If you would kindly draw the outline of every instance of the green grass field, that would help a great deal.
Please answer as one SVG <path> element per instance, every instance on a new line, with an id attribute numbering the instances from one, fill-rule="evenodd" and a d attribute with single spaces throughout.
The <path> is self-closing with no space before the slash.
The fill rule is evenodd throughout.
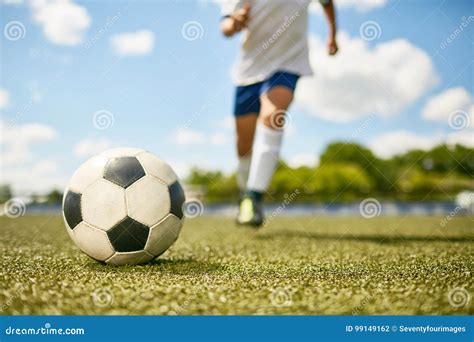
<path id="1" fill-rule="evenodd" d="M 259 232 L 236 227 L 231 219 L 202 217 L 187 220 L 177 243 L 159 259 L 148 265 L 118 267 L 101 265 L 81 253 L 70 240 L 59 216 L 27 216 L 15 219 L 0 218 L 1 236 L 0 244 L 2 260 L 0 290 L 1 314 L 350 314 L 472 314 L 474 236 L 473 217 L 455 217 L 444 227 L 440 224 L 443 217 L 382 217 L 371 219 L 348 217 L 277 218 Z M 468 302 L 458 308 L 448 303 L 448 292 L 457 287 L 464 288 L 460 296 L 468 294 Z"/>

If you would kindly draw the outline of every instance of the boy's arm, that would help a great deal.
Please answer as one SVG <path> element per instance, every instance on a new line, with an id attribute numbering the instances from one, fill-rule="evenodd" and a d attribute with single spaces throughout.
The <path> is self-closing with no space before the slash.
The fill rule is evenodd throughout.
<path id="1" fill-rule="evenodd" d="M 332 0 L 325 0 L 321 2 L 328 24 L 328 28 L 329 30 L 327 46 L 328 46 L 328 51 L 329 55 L 334 55 L 337 53 L 338 49 L 336 38 L 337 27 L 336 26 L 336 17 L 334 5 Z"/>
<path id="2" fill-rule="evenodd" d="M 238 9 L 233 13 L 223 18 L 221 22 L 220 28 L 222 33 L 227 37 L 231 37 L 236 33 L 241 31 L 246 25 L 249 17 L 250 7 L 250 3 L 245 3 L 242 8 Z"/>

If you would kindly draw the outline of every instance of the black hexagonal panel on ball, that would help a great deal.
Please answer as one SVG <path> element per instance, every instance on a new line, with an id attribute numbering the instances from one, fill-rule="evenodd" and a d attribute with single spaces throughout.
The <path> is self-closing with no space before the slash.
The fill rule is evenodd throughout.
<path id="1" fill-rule="evenodd" d="M 171 208 L 170 212 L 176 216 L 181 219 L 183 215 L 182 207 L 185 200 L 185 195 L 183 190 L 179 182 L 177 181 L 176 181 L 168 187 L 168 188 L 170 194 Z"/>
<path id="2" fill-rule="evenodd" d="M 71 191 L 68 191 L 65 198 L 64 202 L 63 207 L 64 214 L 66 221 L 71 229 L 73 229 L 82 221 L 81 204 L 81 194 L 76 193 Z"/>
<path id="3" fill-rule="evenodd" d="M 146 244 L 148 237 L 150 228 L 136 221 L 129 217 L 126 218 L 109 230 L 107 234 L 112 245 L 117 252 L 129 252 L 143 250 Z"/>
<path id="4" fill-rule="evenodd" d="M 138 160 L 134 157 L 120 157 L 109 160 L 105 168 L 104 178 L 124 188 L 126 188 L 144 176 L 145 176 L 145 172 L 142 166 Z"/>

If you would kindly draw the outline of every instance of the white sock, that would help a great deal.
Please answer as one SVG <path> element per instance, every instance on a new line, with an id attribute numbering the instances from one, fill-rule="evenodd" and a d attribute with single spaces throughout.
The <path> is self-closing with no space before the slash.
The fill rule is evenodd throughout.
<path id="1" fill-rule="evenodd" d="M 240 157 L 239 156 L 239 160 L 237 170 L 237 183 L 240 190 L 242 191 L 246 190 L 247 180 L 248 180 L 251 162 L 251 154 Z"/>
<path id="2" fill-rule="evenodd" d="M 265 126 L 261 123 L 258 123 L 256 130 L 253 147 L 252 159 L 247 184 L 247 189 L 260 192 L 266 192 L 278 162 L 280 149 L 283 136 L 283 130 L 275 130 Z"/>

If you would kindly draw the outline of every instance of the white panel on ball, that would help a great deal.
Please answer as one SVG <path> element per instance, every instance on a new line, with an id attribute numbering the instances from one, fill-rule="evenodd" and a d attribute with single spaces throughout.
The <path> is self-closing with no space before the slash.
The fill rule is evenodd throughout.
<path id="1" fill-rule="evenodd" d="M 169 165 L 151 153 L 147 152 L 143 152 L 136 156 L 139 161 L 144 168 L 146 173 L 162 180 L 167 184 L 170 185 L 175 182 L 178 178 L 176 174 Z"/>
<path id="2" fill-rule="evenodd" d="M 118 265 L 122 265 L 131 264 L 129 265 L 146 263 L 152 260 L 155 257 L 145 251 L 138 251 L 136 252 L 116 252 L 113 256 L 106 260 L 106 264 Z"/>
<path id="3" fill-rule="evenodd" d="M 141 223 L 151 227 L 165 217 L 170 211 L 171 206 L 169 193 L 167 185 L 166 185 L 159 180 L 151 176 L 148 175 L 141 178 L 126 189 L 126 197 L 128 213 L 128 216 Z"/>
<path id="4" fill-rule="evenodd" d="M 107 150 L 101 153 L 101 155 L 106 157 L 110 159 L 110 158 L 121 157 L 131 157 L 136 156 L 144 151 L 143 149 L 133 148 L 124 147 L 120 148 L 115 148 Z"/>
<path id="5" fill-rule="evenodd" d="M 150 232 L 145 249 L 147 251 L 155 256 L 158 256 L 168 249 L 176 240 L 180 232 L 182 225 L 182 220 L 181 220 L 172 214 L 169 214 L 165 219 L 150 228 Z"/>
<path id="6" fill-rule="evenodd" d="M 82 199 L 82 213 L 84 221 L 102 230 L 108 230 L 125 218 L 127 214 L 125 199 L 125 190 L 121 187 L 104 179 L 100 179 L 93 183 L 83 192 Z"/>
<path id="7" fill-rule="evenodd" d="M 95 181 L 103 177 L 104 171 L 105 166 L 108 160 L 105 156 L 96 156 L 91 158 L 84 163 L 76 170 L 71 179 L 69 185 L 69 190 L 77 193 L 81 193 L 91 184 Z"/>
<path id="8" fill-rule="evenodd" d="M 107 233 L 99 229 L 95 228 L 84 222 L 82 222 L 74 228 L 73 232 L 75 239 L 75 241 L 80 249 L 85 253 L 91 257 L 97 260 L 104 261 L 112 256 L 115 252 L 112 247 L 108 238 Z"/>

